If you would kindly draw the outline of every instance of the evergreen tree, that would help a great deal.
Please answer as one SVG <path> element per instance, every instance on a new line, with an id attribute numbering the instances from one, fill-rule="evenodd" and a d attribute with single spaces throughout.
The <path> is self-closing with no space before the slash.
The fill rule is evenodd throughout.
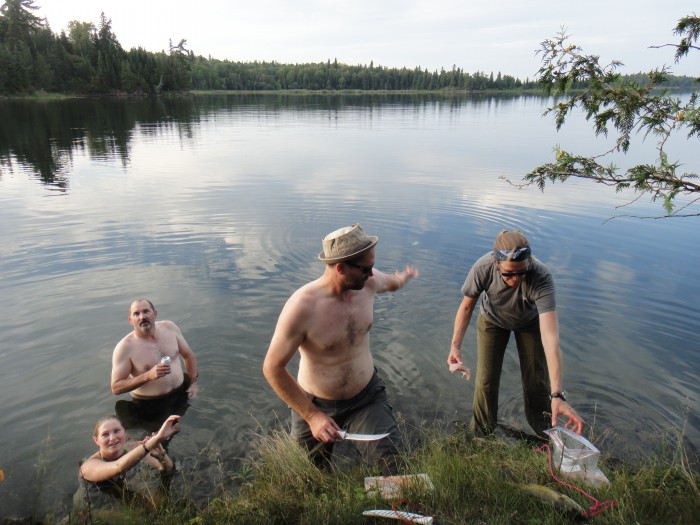
<path id="1" fill-rule="evenodd" d="M 125 58 L 125 53 L 111 29 L 112 21 L 105 16 L 103 11 L 100 17 L 100 24 L 95 39 L 95 46 L 97 53 L 97 60 L 95 73 L 92 86 L 93 90 L 104 93 L 112 91 L 121 90 L 121 76 L 122 62 Z"/>
<path id="2" fill-rule="evenodd" d="M 29 47 L 31 43 L 31 38 L 44 24 L 43 20 L 31 12 L 40 8 L 34 5 L 34 0 L 6 0 L 0 8 L 0 41 L 6 44 L 10 50 L 16 50 L 19 46 L 23 44 Z"/>
<path id="3" fill-rule="evenodd" d="M 526 180 L 544 189 L 546 182 L 565 181 L 570 177 L 584 178 L 615 187 L 617 191 L 632 188 L 638 193 L 650 195 L 652 199 L 661 201 L 667 214 L 700 216 L 700 213 L 674 213 L 674 200 L 679 195 L 688 195 L 692 199 L 688 205 L 698 202 L 700 193 L 697 173 L 687 172 L 679 161 L 669 161 L 665 148 L 669 137 L 678 132 L 684 132 L 689 140 L 700 138 L 700 111 L 697 91 L 693 92 L 687 103 L 665 93 L 658 94 L 658 89 L 668 78 L 668 71 L 666 67 L 649 72 L 641 84 L 623 77 L 616 70 L 623 63 L 615 61 L 605 67 L 600 65 L 598 56 L 584 54 L 579 46 L 568 43 L 568 36 L 562 31 L 553 39 L 547 39 L 541 43 L 542 66 L 539 71 L 539 80 L 548 94 L 571 93 L 571 88 L 581 84 L 586 88 L 548 109 L 555 114 L 557 130 L 563 125 L 568 115 L 576 108 L 581 108 L 587 120 L 593 121 L 595 135 L 606 134 L 613 128 L 618 134 L 616 144 L 611 152 L 627 153 L 633 135 L 654 136 L 658 139 L 657 156 L 653 162 L 634 166 L 621 173 L 615 165 L 602 165 L 601 160 L 607 153 L 593 157 L 571 153 L 557 147 L 554 162 L 538 167 L 526 176 Z M 696 43 L 700 34 L 700 18 L 694 14 L 680 19 L 674 32 L 683 38 L 679 44 L 669 44 L 676 49 L 675 57 L 676 63 L 692 50 L 698 50 Z"/>

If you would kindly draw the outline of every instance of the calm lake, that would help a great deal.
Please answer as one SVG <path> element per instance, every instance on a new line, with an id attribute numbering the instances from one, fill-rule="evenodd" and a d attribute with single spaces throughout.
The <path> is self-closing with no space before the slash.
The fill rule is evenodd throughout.
<path id="1" fill-rule="evenodd" d="M 556 283 L 566 386 L 572 404 L 589 423 L 586 433 L 604 454 L 631 460 L 658 450 L 664 438 L 674 443 L 680 431 L 689 454 L 696 459 L 700 443 L 700 343 L 699 218 L 652 220 L 612 216 L 662 214 L 662 208 L 644 198 L 622 209 L 635 196 L 578 180 L 540 190 L 513 186 L 530 170 L 551 159 L 554 145 L 588 155 L 608 150 L 611 140 L 594 139 L 591 125 L 576 117 L 557 134 L 552 117 L 541 117 L 551 99 L 530 96 L 453 98 L 400 96 L 223 96 L 143 100 L 0 101 L 0 335 L 1 456 L 0 516 L 66 511 L 77 485 L 77 461 L 95 451 L 91 430 L 98 417 L 113 413 L 117 397 L 109 389 L 112 349 L 130 329 L 126 311 L 133 297 L 150 297 L 162 318 L 177 322 L 199 359 L 200 396 L 192 402 L 170 451 L 194 477 L 195 496 L 204 503 L 250 453 L 254 435 L 289 426 L 289 411 L 266 384 L 260 368 L 280 310 L 292 291 L 321 274 L 321 239 L 333 229 L 359 222 L 370 235 L 378 235 L 377 268 L 390 273 L 412 263 L 422 274 L 403 290 L 377 297 L 370 345 L 394 406 L 409 427 L 452 427 L 469 417 L 474 385 L 448 372 L 446 361 L 461 286 L 471 263 L 488 250 L 500 229 L 521 229 L 530 239 L 535 255 L 551 267 Z M 507 353 L 501 385 L 501 422 L 525 430 L 517 354 Z M 669 143 L 670 160 L 680 160 L 688 171 L 700 171 L 697 140 Z M 634 144 L 628 156 L 614 159 L 621 166 L 652 161 L 655 143 Z M 473 321 L 463 347 L 465 362 L 474 367 L 476 332 Z"/>

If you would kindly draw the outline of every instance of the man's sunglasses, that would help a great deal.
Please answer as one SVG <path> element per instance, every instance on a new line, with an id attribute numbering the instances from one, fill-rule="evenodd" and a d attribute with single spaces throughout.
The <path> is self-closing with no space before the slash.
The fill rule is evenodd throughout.
<path id="1" fill-rule="evenodd" d="M 368 266 L 364 266 L 353 263 L 349 261 L 344 261 L 345 264 L 360 270 L 360 271 L 366 275 L 368 275 L 373 269 L 373 265 Z"/>

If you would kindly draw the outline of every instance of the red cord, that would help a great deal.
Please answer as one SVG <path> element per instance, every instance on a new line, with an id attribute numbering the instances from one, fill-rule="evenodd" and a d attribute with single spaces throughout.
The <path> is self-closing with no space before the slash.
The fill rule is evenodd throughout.
<path id="1" fill-rule="evenodd" d="M 558 483 L 579 492 L 595 503 L 589 507 L 589 511 L 584 511 L 584 515 L 590 518 L 594 517 L 603 512 L 618 505 L 618 502 L 614 500 L 607 500 L 601 503 L 594 497 L 583 490 L 556 477 L 553 471 L 551 449 L 546 443 L 535 450 L 540 453 L 543 449 L 547 449 L 550 474 Z"/>
<path id="2" fill-rule="evenodd" d="M 409 500 L 401 499 L 397 499 L 392 502 L 392 509 L 396 515 L 398 519 L 405 523 L 411 524 L 415 523 L 412 520 L 405 518 L 401 515 L 402 510 L 397 509 L 397 504 L 401 503 L 405 503 L 411 505 L 411 503 Z"/>

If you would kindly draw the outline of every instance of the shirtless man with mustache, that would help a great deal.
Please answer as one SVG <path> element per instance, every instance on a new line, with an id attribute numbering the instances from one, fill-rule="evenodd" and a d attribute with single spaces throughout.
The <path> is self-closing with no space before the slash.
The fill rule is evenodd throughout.
<path id="1" fill-rule="evenodd" d="M 137 299 L 130 304 L 128 319 L 133 328 L 132 332 L 125 336 L 115 347 L 112 359 L 111 390 L 116 395 L 129 392 L 134 401 L 118 400 L 116 409 L 119 416 L 128 420 L 133 418 L 146 420 L 153 425 L 159 426 L 162 422 L 161 411 L 166 418 L 174 404 L 186 406 L 188 399 L 198 395 L 198 370 L 196 357 L 176 324 L 170 321 L 156 321 L 157 312 L 151 301 L 144 299 Z M 187 374 L 185 379 L 182 363 Z M 166 356 L 169 360 L 161 361 Z"/>

